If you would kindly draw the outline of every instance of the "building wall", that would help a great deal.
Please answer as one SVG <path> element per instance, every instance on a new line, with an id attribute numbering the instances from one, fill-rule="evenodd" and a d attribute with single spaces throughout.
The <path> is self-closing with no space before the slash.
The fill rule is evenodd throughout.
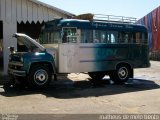
<path id="1" fill-rule="evenodd" d="M 3 59 L 4 59 L 3 63 L 4 67 L 3 65 L 4 70 L 4 74 L 8 73 L 7 72 L 8 64 L 9 56 L 10 52 L 8 48 L 10 46 L 15 46 L 13 47 L 17 48 L 17 43 L 16 39 L 12 37 L 13 34 L 17 32 L 17 23 L 10 23 L 4 22 L 3 25 L 3 47 L 4 45 L 3 50 Z"/>

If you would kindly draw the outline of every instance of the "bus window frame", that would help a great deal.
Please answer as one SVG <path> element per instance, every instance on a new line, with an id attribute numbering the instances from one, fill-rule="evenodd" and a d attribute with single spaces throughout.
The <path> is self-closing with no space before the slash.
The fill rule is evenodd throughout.
<path id="1" fill-rule="evenodd" d="M 78 31 L 77 27 L 62 27 L 61 38 L 60 43 L 64 44 L 65 43 L 69 43 L 67 44 L 71 43 L 73 44 L 74 43 L 78 43 Z M 76 29 L 76 31 L 75 36 L 71 36 L 74 37 L 76 38 L 76 42 L 71 42 L 67 40 L 65 41 L 67 42 L 63 42 L 64 29 L 66 29 L 67 28 L 71 28 L 72 30 L 72 28 Z"/>
<path id="2" fill-rule="evenodd" d="M 91 43 L 96 44 L 117 44 L 118 42 L 118 31 L 108 30 L 99 30 L 93 29 L 93 42 Z M 101 35 L 99 36 L 103 35 L 101 33 L 104 32 L 105 34 L 105 43 L 103 40 L 103 43 L 101 38 L 98 38 L 98 41 L 100 42 L 95 42 L 95 40 L 97 40 L 96 32 L 99 32 L 101 34 L 98 34 L 98 36 Z M 112 42 L 112 34 L 114 37 L 115 42 Z"/>
<path id="3" fill-rule="evenodd" d="M 92 28 L 92 30 L 90 29 L 77 29 L 81 32 L 79 32 L 79 38 L 80 36 L 79 41 L 79 43 L 84 44 L 84 43 L 87 44 L 91 44 L 95 42 L 93 42 L 94 38 L 94 33 Z M 85 39 L 82 40 L 82 34 L 85 30 L 85 33 L 87 31 L 88 33 L 88 30 L 91 34 L 91 39 L 87 39 L 83 40 Z M 83 31 L 83 32 L 82 33 L 82 31 Z M 86 36 L 86 33 L 85 34 Z M 83 42 L 82 43 L 82 41 L 83 41 Z M 92 41 L 92 42 L 91 43 L 91 41 Z"/>

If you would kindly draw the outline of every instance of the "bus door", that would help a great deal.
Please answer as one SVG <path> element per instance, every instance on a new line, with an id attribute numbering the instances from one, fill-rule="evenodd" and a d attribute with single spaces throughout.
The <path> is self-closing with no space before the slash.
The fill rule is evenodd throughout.
<path id="1" fill-rule="evenodd" d="M 77 37 L 77 28 L 73 27 L 64 27 L 62 30 L 62 41 L 60 45 L 59 46 L 59 73 L 66 73 L 75 72 L 77 68 L 77 64 L 76 64 L 78 60 L 78 52 Z"/>

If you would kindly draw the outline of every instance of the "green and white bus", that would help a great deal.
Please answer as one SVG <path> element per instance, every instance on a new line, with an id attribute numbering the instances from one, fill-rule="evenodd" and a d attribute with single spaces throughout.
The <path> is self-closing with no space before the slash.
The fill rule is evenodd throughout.
<path id="1" fill-rule="evenodd" d="M 41 33 L 39 41 L 47 50 L 47 52 L 51 54 L 54 58 L 56 74 L 63 73 L 82 73 L 87 72 L 92 79 L 97 80 L 101 80 L 105 75 L 109 75 L 112 80 L 116 83 L 122 83 L 126 82 L 129 78 L 133 78 L 133 73 L 134 75 L 133 68 L 144 68 L 150 66 L 149 59 L 148 33 L 145 26 L 139 25 L 132 23 L 132 18 L 123 17 L 120 21 L 114 20 L 114 16 L 107 16 L 108 20 L 96 20 L 92 19 L 88 20 L 74 19 L 58 19 L 45 23 Z M 113 21 L 108 17 L 113 18 Z"/>

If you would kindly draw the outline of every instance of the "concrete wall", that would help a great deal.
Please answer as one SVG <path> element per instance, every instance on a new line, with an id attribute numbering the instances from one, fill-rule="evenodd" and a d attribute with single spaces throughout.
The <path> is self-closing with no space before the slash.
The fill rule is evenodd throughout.
<path id="1" fill-rule="evenodd" d="M 9 57 L 10 52 L 9 51 L 8 47 L 11 46 L 15 46 L 13 47 L 17 48 L 17 43 L 16 39 L 12 37 L 13 34 L 17 32 L 17 24 L 15 23 L 11 23 L 3 22 L 3 47 L 4 45 L 3 50 L 3 55 L 4 63 L 3 61 L 4 65 L 4 68 L 3 66 L 4 70 L 3 74 L 7 74 L 7 70 Z"/>

